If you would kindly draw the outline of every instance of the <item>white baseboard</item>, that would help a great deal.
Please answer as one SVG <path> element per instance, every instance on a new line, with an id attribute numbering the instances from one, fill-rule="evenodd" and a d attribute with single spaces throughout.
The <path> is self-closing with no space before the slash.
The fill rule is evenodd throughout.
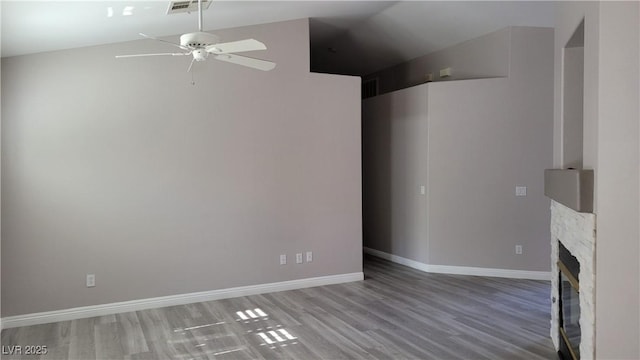
<path id="1" fill-rule="evenodd" d="M 479 276 L 538 280 L 543 280 L 550 281 L 552 273 L 543 271 L 532 271 L 473 267 L 438 265 L 431 265 L 384 252 L 370 248 L 364 247 L 364 252 L 371 255 L 384 259 L 422 271 L 432 273 Z"/>
<path id="2" fill-rule="evenodd" d="M 78 319 L 156 308 L 223 299 L 274 292 L 299 289 L 311 287 L 359 281 L 364 279 L 363 272 L 350 273 L 279 282 L 200 292 L 175 295 L 104 304 L 20 315 L 1 318 L 0 323 L 2 329 Z"/>

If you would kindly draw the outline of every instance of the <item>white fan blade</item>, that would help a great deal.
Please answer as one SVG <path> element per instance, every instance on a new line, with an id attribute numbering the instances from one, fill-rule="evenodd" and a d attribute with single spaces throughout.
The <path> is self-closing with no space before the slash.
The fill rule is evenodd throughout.
<path id="1" fill-rule="evenodd" d="M 254 39 L 244 39 L 246 40 L 235 41 L 233 42 L 221 43 L 210 45 L 205 48 L 207 52 L 215 54 L 223 54 L 241 52 L 260 50 L 265 50 L 266 46 L 261 42 Z"/>
<path id="2" fill-rule="evenodd" d="M 274 69 L 276 65 L 274 62 L 263 60 L 232 54 L 224 54 L 220 55 L 215 55 L 215 59 L 232 63 L 245 66 L 264 71 L 268 71 Z"/>
<path id="3" fill-rule="evenodd" d="M 180 44 L 175 43 L 150 36 L 143 33 L 140 33 L 138 34 L 146 38 L 158 41 L 169 44 L 187 51 L 192 50 L 187 47 Z"/>
<path id="4" fill-rule="evenodd" d="M 140 54 L 124 55 L 120 55 L 114 56 L 117 58 L 125 58 L 136 57 L 157 56 L 183 56 L 190 55 L 190 53 L 153 53 L 149 54 Z"/>

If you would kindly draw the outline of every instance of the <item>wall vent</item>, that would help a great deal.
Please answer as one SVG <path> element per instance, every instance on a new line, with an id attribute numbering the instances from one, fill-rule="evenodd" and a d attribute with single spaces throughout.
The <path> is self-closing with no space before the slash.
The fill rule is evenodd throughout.
<path id="1" fill-rule="evenodd" d="M 167 10 L 167 14 L 172 14 L 190 12 L 198 12 L 198 0 L 186 0 L 182 1 L 171 1 Z M 202 10 L 208 9 L 211 4 L 211 0 L 202 0 Z"/>
<path id="2" fill-rule="evenodd" d="M 372 79 L 364 80 L 362 83 L 361 89 L 361 93 L 362 99 L 367 99 L 365 98 L 373 97 L 378 95 L 378 78 L 374 78 Z"/>

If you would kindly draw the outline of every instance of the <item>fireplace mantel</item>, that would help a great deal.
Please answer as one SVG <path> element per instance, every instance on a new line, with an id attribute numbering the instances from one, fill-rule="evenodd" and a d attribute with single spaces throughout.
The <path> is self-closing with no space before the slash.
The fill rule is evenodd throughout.
<path id="1" fill-rule="evenodd" d="M 587 213 L 593 212 L 593 200 L 594 174 L 593 170 L 563 169 L 545 169 L 545 175 L 544 192 L 546 196 L 578 212 Z"/>

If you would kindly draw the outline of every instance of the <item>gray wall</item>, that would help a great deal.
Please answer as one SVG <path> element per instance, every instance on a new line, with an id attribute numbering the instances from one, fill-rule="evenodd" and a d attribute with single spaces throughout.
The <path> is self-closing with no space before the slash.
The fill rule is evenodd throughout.
<path id="1" fill-rule="evenodd" d="M 434 52 L 363 77 L 363 80 L 378 78 L 379 94 L 385 93 L 423 83 L 426 81 L 426 74 L 433 73 L 433 80 L 438 81 L 498 77 L 504 77 L 509 75 L 509 57 L 510 31 L 508 27 L 442 50 Z M 452 67 L 452 76 L 443 78 L 438 77 L 440 70 L 448 67 Z"/>
<path id="2" fill-rule="evenodd" d="M 554 122 L 554 164 L 559 167 L 562 163 L 562 76 L 562 61 L 560 49 L 564 46 L 584 18 L 584 135 L 584 167 L 594 169 L 595 177 L 594 209 L 598 230 L 596 244 L 596 359 L 636 359 L 640 358 L 640 232 L 640 134 L 638 101 L 640 94 L 640 4 L 636 2 L 563 2 L 558 4 L 556 15 L 555 50 L 555 88 L 556 96 Z"/>
<path id="3" fill-rule="evenodd" d="M 563 150 L 563 168 L 572 167 L 578 169 L 582 169 L 583 149 L 583 121 L 584 117 L 583 113 L 584 85 L 584 47 L 573 47 L 569 48 L 564 48 L 563 79 L 564 83 L 563 90 Z"/>
<path id="4" fill-rule="evenodd" d="M 428 264 L 538 271 L 549 271 L 550 264 L 549 225 L 549 201 L 543 194 L 543 170 L 552 165 L 552 139 L 553 29 L 515 27 L 510 29 L 510 74 L 508 78 L 455 81 L 426 84 L 367 99 L 363 103 L 365 233 L 364 246 Z M 527 186 L 527 197 L 515 197 L 515 185 Z M 515 256 L 515 245 L 523 245 L 524 254 Z M 419 194 L 420 183 L 427 185 L 426 197 Z"/>
<path id="5" fill-rule="evenodd" d="M 166 45 L 145 40 L 2 59 L 2 223 L 2 316 L 21 314 L 129 300 L 362 271 L 360 103 L 359 78 L 309 73 L 308 23 L 307 19 L 220 31 L 223 41 L 254 37 L 266 43 L 270 50 L 251 55 L 278 62 L 275 71 L 263 72 L 213 60 L 195 65 L 195 87 L 186 71 L 189 59 L 172 57 L 115 59 L 113 55 L 167 50 Z M 314 262 L 294 265 L 295 252 L 314 251 Z M 96 288 L 85 288 L 86 273 L 96 273 Z M 279 254 L 289 254 L 289 265 L 279 266 Z"/>
<path id="6" fill-rule="evenodd" d="M 2 280 L 2 245 L 1 234 L 0 237 L 0 309 L 1 309 L 2 299 L 2 288 L 1 284 Z M 2 112 L 0 111 L 0 150 L 2 147 Z M 0 109 L 1 110 L 3 106 L 2 95 L 2 90 L 0 85 Z M 2 79 L 2 63 L 0 60 L 0 83 L 1 85 Z M 0 214 L 2 213 L 2 195 L 0 190 Z M 0 234 L 2 233 L 2 220 L 0 215 Z M 0 166 L 0 180 L 2 176 L 2 166 Z M 0 19 L 1 17 L 2 7 L 0 5 Z M 0 317 L 1 315 L 1 310 L 0 311 Z M 0 162 L 1 164 L 1 158 Z M 1 323 L 0 326 L 1 328 Z M 1 153 L 0 156 L 1 157 Z"/>
<path id="7" fill-rule="evenodd" d="M 420 187 L 427 185 L 427 84 L 397 91 L 363 101 L 363 226 L 365 246 L 389 253 L 408 257 L 418 261 L 428 262 L 428 251 L 427 240 L 427 207 L 426 196 L 421 194 Z"/>

